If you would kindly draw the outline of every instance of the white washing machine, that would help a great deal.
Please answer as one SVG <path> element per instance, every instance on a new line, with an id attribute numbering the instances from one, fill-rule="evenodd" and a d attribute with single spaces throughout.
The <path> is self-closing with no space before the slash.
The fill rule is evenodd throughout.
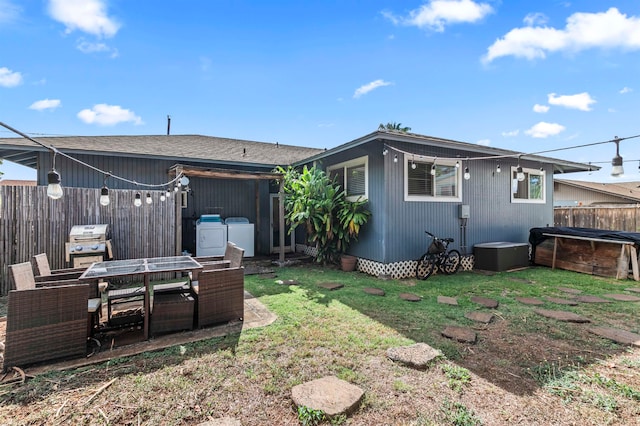
<path id="1" fill-rule="evenodd" d="M 244 217 L 229 217 L 224 220 L 228 230 L 228 241 L 232 242 L 244 250 L 244 257 L 254 257 L 255 235 L 255 227 L 253 223 L 249 223 L 248 219 Z"/>
<path id="2" fill-rule="evenodd" d="M 224 256 L 227 242 L 227 225 L 223 223 L 219 215 L 202 215 L 196 223 L 196 256 Z"/>

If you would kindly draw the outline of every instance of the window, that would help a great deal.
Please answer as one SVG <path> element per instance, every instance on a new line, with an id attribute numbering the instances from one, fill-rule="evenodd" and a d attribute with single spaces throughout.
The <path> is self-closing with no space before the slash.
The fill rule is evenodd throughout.
<path id="1" fill-rule="evenodd" d="M 438 163 L 419 161 L 414 161 L 405 156 L 405 201 L 461 201 L 461 175 L 460 168 L 456 167 L 455 163 L 449 162 Z"/>
<path id="2" fill-rule="evenodd" d="M 518 180 L 516 167 L 512 167 L 511 170 L 512 178 L 511 199 L 512 203 L 546 203 L 545 176 L 544 171 L 532 169 L 523 169 L 524 180 Z"/>
<path id="3" fill-rule="evenodd" d="M 359 198 L 363 200 L 368 198 L 368 157 L 365 156 L 346 162 L 334 165 L 327 168 L 329 178 L 339 185 L 346 191 L 347 199 L 354 201 Z"/>

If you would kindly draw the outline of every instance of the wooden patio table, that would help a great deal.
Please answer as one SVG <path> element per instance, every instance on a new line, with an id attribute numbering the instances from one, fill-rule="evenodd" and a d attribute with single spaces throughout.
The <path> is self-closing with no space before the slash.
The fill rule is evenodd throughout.
<path id="1" fill-rule="evenodd" d="M 203 269 L 202 265 L 189 256 L 173 256 L 171 257 L 148 258 L 136 259 L 118 260 L 99 262 L 94 263 L 78 278 L 81 280 L 90 280 L 98 278 L 109 278 L 123 276 L 144 275 L 145 294 L 144 309 L 144 336 L 145 340 L 149 338 L 150 296 L 150 275 L 156 273 L 179 272 L 188 272 Z"/>

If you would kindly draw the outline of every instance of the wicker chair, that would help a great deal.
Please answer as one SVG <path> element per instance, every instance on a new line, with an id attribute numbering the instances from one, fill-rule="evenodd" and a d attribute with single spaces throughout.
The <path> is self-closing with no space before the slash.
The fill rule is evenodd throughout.
<path id="1" fill-rule="evenodd" d="M 242 266 L 244 250 L 231 242 L 227 242 L 224 256 L 213 256 L 195 257 L 194 259 L 200 263 L 203 267 L 203 270 L 207 270 L 224 268 L 228 267 L 233 268 L 238 268 Z M 191 277 L 192 281 L 198 281 L 198 277 L 199 271 L 193 272 Z"/>
<path id="2" fill-rule="evenodd" d="M 8 309 L 3 370 L 7 371 L 10 367 L 66 357 L 78 357 L 86 355 L 87 329 L 87 308 L 90 288 L 90 284 L 77 284 L 67 285 L 63 281 L 49 283 L 50 286 L 19 290 L 10 290 L 8 297 Z"/>
<path id="3" fill-rule="evenodd" d="M 74 268 L 51 270 L 46 252 L 32 256 L 31 262 L 36 281 L 49 281 L 53 280 L 76 279 L 87 269 L 85 268 Z"/>
<path id="4" fill-rule="evenodd" d="M 222 268 L 202 271 L 199 275 L 198 284 L 193 286 L 193 292 L 196 300 L 197 320 L 198 327 L 203 327 L 214 324 L 236 320 L 242 320 L 244 316 L 244 267 L 238 267 L 236 268 Z"/>

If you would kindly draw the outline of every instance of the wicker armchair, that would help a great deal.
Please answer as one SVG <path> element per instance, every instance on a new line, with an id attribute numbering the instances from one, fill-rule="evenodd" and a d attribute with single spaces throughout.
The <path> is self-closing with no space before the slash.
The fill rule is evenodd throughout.
<path id="1" fill-rule="evenodd" d="M 194 295 L 196 299 L 197 323 L 199 328 L 214 324 L 236 320 L 242 320 L 244 316 L 244 267 L 236 268 L 223 268 L 203 271 L 199 273 L 198 284 L 193 286 Z"/>
<path id="2" fill-rule="evenodd" d="M 77 279 L 87 268 L 72 268 L 51 270 L 46 252 L 32 256 L 31 262 L 36 281 L 49 281 L 54 280 Z"/>
<path id="3" fill-rule="evenodd" d="M 231 242 L 227 242 L 224 256 L 213 256 L 195 257 L 194 259 L 200 263 L 203 267 L 203 270 L 217 269 L 230 267 L 231 268 L 238 268 L 242 266 L 244 250 Z M 198 275 L 200 271 L 193 272 L 191 277 L 192 281 L 198 281 Z"/>
<path id="4" fill-rule="evenodd" d="M 8 308 L 4 360 L 3 367 L 4 371 L 13 366 L 21 366 L 32 363 L 66 357 L 78 357 L 86 355 L 87 329 L 87 308 L 90 288 L 90 284 L 77 284 L 67 285 L 53 282 L 52 286 L 10 291 L 8 297 Z"/>

